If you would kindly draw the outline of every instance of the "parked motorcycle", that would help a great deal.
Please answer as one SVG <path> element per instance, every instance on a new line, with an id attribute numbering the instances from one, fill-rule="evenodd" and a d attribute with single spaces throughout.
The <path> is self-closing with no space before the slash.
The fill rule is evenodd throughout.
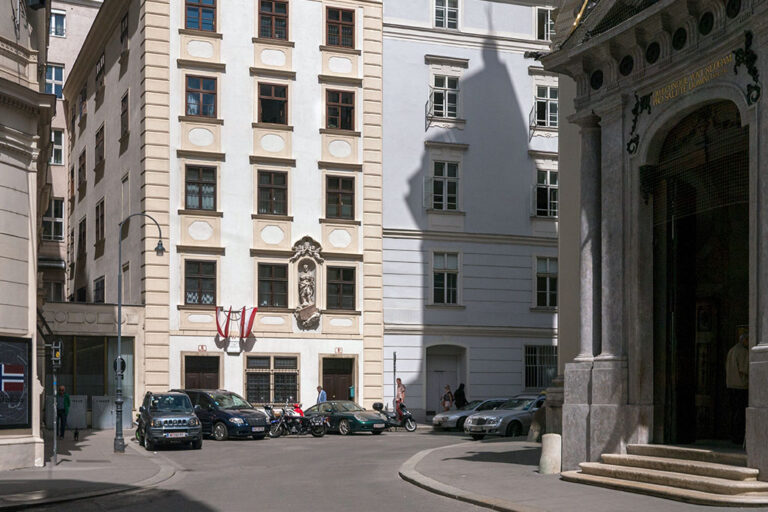
<path id="1" fill-rule="evenodd" d="M 384 405 L 380 402 L 373 403 L 373 409 L 384 415 L 387 419 L 387 428 L 396 428 L 400 427 L 404 428 L 409 432 L 414 432 L 418 426 L 410 413 L 404 403 L 399 403 L 401 414 L 399 417 L 397 411 L 391 411 L 384 409 Z"/>
<path id="2" fill-rule="evenodd" d="M 277 415 L 272 407 L 268 405 L 264 407 L 269 419 L 270 426 L 269 431 L 270 438 L 275 438 L 285 435 L 301 435 L 310 434 L 315 437 L 323 437 L 327 432 L 329 427 L 327 418 L 320 416 L 306 417 L 304 416 L 299 404 L 294 404 L 293 408 L 289 408 L 286 403 L 286 407 L 281 410 L 281 414 Z"/>

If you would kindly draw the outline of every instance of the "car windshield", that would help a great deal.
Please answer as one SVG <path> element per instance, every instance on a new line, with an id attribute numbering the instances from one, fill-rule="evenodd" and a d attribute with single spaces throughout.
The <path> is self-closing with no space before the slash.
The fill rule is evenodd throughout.
<path id="1" fill-rule="evenodd" d="M 514 398 L 505 402 L 497 408 L 499 409 L 512 410 L 523 410 L 527 409 L 530 404 L 535 400 L 531 398 Z"/>
<path id="2" fill-rule="evenodd" d="M 366 410 L 353 402 L 338 402 L 334 405 L 336 409 L 341 412 L 358 412 Z"/>
<path id="3" fill-rule="evenodd" d="M 473 400 L 468 403 L 462 407 L 461 407 L 456 410 L 473 410 L 483 401 L 479 400 Z"/>
<path id="4" fill-rule="evenodd" d="M 189 412 L 193 411 L 190 399 L 187 395 L 153 395 L 150 404 L 150 409 L 154 411 L 171 412 Z"/>
<path id="5" fill-rule="evenodd" d="M 212 395 L 213 400 L 218 407 L 222 409 L 252 409 L 253 407 L 248 402 L 238 395 L 234 393 L 220 393 Z"/>

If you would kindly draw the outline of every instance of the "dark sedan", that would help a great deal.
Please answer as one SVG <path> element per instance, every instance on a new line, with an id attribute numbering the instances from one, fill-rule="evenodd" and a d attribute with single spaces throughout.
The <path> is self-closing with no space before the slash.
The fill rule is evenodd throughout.
<path id="1" fill-rule="evenodd" d="M 225 440 L 230 437 L 252 437 L 256 439 L 263 439 L 268 431 L 268 426 L 266 414 L 256 409 L 242 397 L 230 391 L 220 390 L 186 389 L 188 390 L 180 390 L 189 396 L 195 408 L 195 412 L 201 423 L 203 435 L 210 435 L 217 441 Z"/>
<path id="2" fill-rule="evenodd" d="M 309 407 L 305 412 L 305 416 L 322 415 L 329 418 L 330 426 L 329 430 L 337 432 L 342 435 L 346 435 L 353 432 L 370 432 L 373 434 L 380 434 L 386 427 L 386 417 L 380 413 L 373 411 L 367 411 L 354 402 L 350 401 L 328 401 Z"/>

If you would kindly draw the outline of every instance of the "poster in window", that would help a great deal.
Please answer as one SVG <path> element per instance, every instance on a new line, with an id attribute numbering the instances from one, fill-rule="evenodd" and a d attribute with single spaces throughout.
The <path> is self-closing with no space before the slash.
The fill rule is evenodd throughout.
<path id="1" fill-rule="evenodd" d="M 30 386 L 31 382 L 31 339 L 0 337 L 0 429 L 17 428 L 31 428 Z"/>

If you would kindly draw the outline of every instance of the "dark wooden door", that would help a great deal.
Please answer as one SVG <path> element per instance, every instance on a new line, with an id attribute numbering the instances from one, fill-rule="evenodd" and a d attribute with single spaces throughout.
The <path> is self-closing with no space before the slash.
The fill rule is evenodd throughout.
<path id="1" fill-rule="evenodd" d="M 354 364 L 354 360 L 350 358 L 324 358 L 323 363 L 323 387 L 326 392 L 328 400 L 349 400 L 354 398 L 350 396 L 350 389 L 354 383 L 353 370 Z"/>
<path id="2" fill-rule="evenodd" d="M 219 358 L 214 356 L 185 356 L 185 364 L 184 387 L 187 389 L 217 389 L 219 386 Z"/>

